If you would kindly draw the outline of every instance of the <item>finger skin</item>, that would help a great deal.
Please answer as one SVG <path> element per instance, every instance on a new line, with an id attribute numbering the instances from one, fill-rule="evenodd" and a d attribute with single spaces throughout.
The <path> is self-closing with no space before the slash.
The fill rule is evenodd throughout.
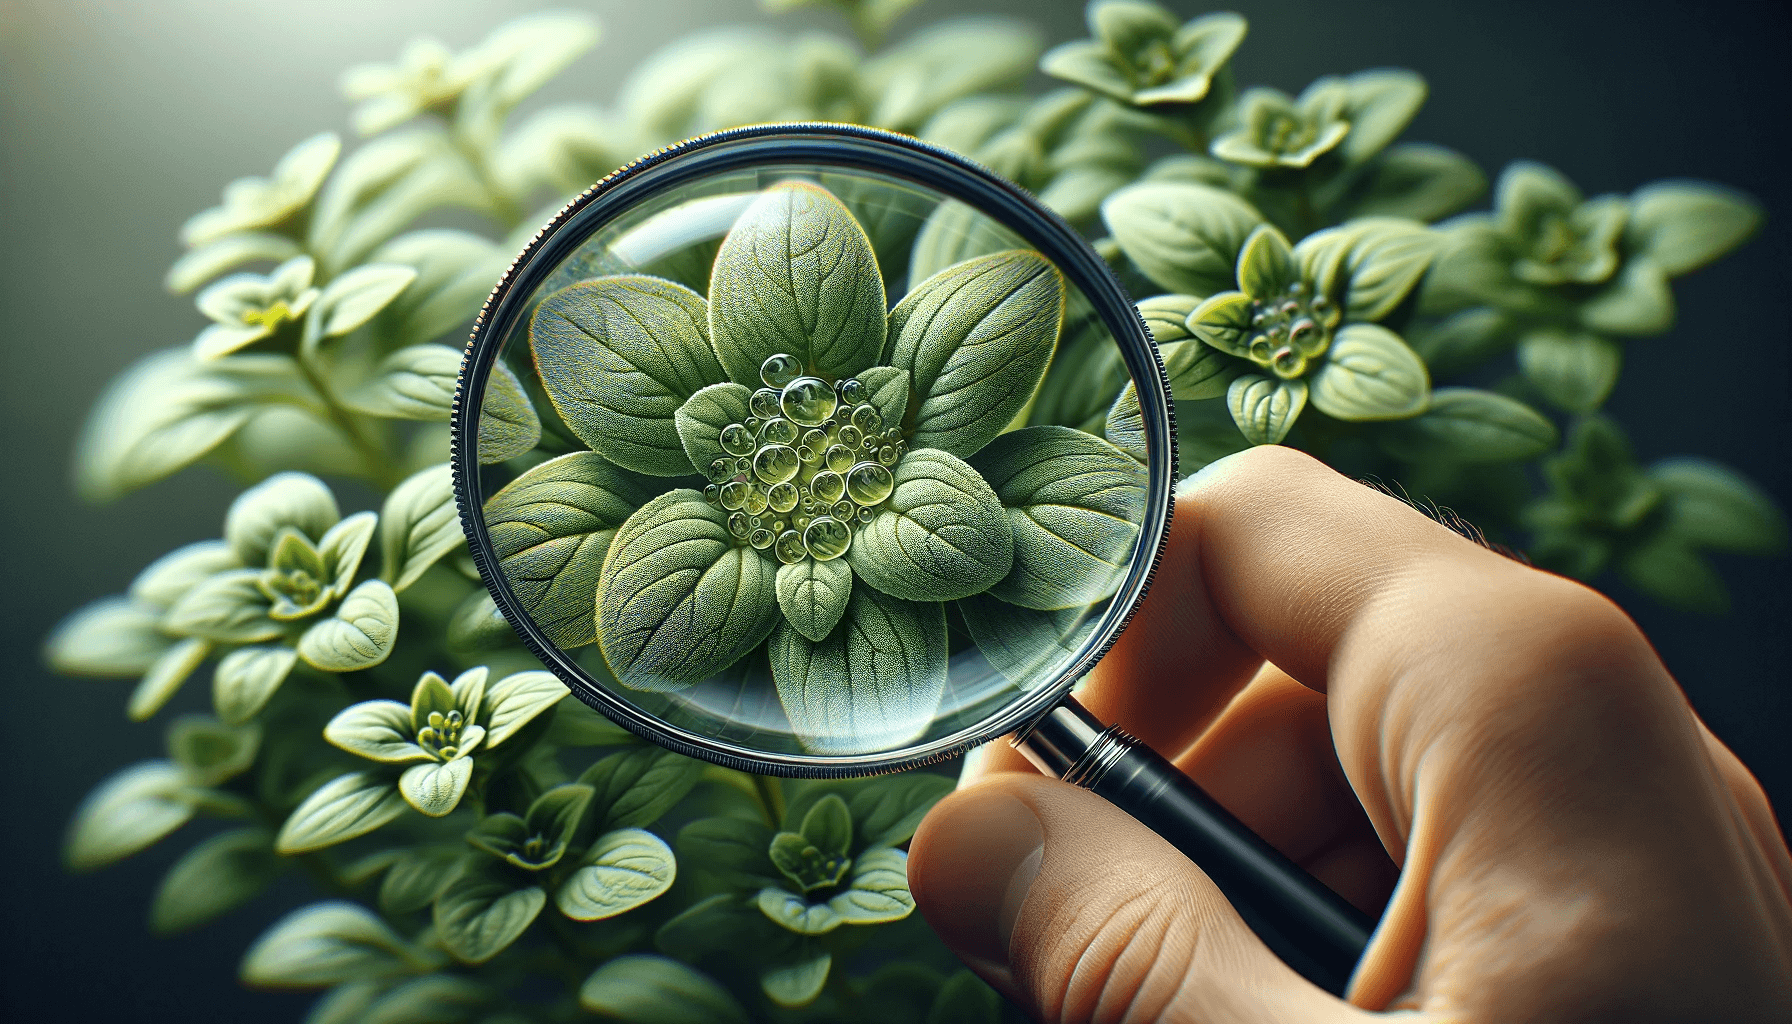
<path id="1" fill-rule="evenodd" d="M 1324 695 L 1338 761 L 1374 830 L 1404 873 L 1350 991 L 1360 1007 L 1416 1007 L 1466 1020 L 1792 1020 L 1792 923 L 1785 847 L 1753 780 L 1704 730 L 1643 636 L 1614 605 L 1578 584 L 1532 570 L 1469 543 L 1393 498 L 1368 490 L 1296 452 L 1264 446 L 1217 464 L 1180 497 L 1170 556 L 1143 610 L 1090 690 L 1092 707 L 1118 709 L 1172 742 L 1181 728 L 1198 735 L 1250 676 L 1241 668 L 1263 658 Z M 1155 614 L 1168 629 L 1139 630 Z"/>

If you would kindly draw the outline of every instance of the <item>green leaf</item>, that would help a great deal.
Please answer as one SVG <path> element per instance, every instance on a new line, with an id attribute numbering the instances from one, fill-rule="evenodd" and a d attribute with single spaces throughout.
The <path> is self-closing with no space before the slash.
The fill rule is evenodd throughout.
<path id="1" fill-rule="evenodd" d="M 186 545 L 159 558 L 144 569 L 131 584 L 129 594 L 135 600 L 163 608 L 169 607 L 194 586 L 218 572 L 242 567 L 229 545 L 224 540 L 207 540 Z"/>
<path id="2" fill-rule="evenodd" d="M 398 788 L 403 799 L 419 812 L 430 817 L 442 817 L 453 811 L 464 794 L 472 774 L 473 761 L 470 756 L 463 755 L 444 762 L 426 762 L 407 768 L 399 778 Z"/>
<path id="3" fill-rule="evenodd" d="M 1382 445 L 1398 457 L 1416 463 L 1487 463 L 1531 460 L 1555 448 L 1560 436 L 1552 422 L 1521 402 L 1496 393 L 1466 388 L 1444 388 L 1433 392 L 1427 410 L 1416 418 L 1389 425 L 1382 435 Z"/>
<path id="4" fill-rule="evenodd" d="M 355 1021 L 359 1024 L 455 1024 L 473 1019 L 483 1007 L 494 1001 L 492 992 L 485 986 L 470 979 L 442 974 L 436 974 L 404 982 L 383 994 Z M 323 1024 L 309 1018 L 305 1024 Z"/>
<path id="5" fill-rule="evenodd" d="M 958 458 L 943 451 L 922 448 L 909 453 L 895 468 L 893 491 L 885 506 L 860 530 L 847 554 L 847 560 L 862 581 L 886 594 L 912 601 L 945 601 L 985 590 L 1006 576 L 1014 564 L 1013 531 L 996 494 L 976 471 Z M 855 597 L 863 588 L 853 587 Z"/>
<path id="6" fill-rule="evenodd" d="M 1420 327 L 1406 339 L 1426 363 L 1434 376 L 1452 376 L 1466 371 L 1505 351 L 1514 343 L 1516 329 L 1511 319 L 1500 311 L 1485 307 L 1476 307 L 1461 312 L 1434 324 Z"/>
<path id="7" fill-rule="evenodd" d="M 1265 220 L 1255 208 L 1225 190 L 1197 184 L 1147 182 L 1116 191 L 1102 205 L 1102 219 L 1126 256 L 1159 287 L 1170 291 L 1204 298 L 1234 287 L 1236 261 L 1249 235 Z"/>
<path id="8" fill-rule="evenodd" d="M 490 192 L 444 129 L 431 126 L 386 133 L 362 146 L 345 160 L 320 192 L 311 218 L 307 246 L 332 272 L 353 266 L 427 210 L 448 206 L 480 210 L 489 206 Z"/>
<path id="9" fill-rule="evenodd" d="M 871 124 L 899 131 L 912 131 L 948 102 L 978 93 L 1006 91 L 1017 88 L 1034 69 L 1043 47 L 1038 28 L 1010 19 L 987 17 L 948 20 L 913 33 L 895 45 L 887 47 L 861 69 L 861 82 L 869 95 L 880 97 L 869 120 Z"/>
<path id="10" fill-rule="evenodd" d="M 829 856 L 802 835 L 791 832 L 780 832 L 773 839 L 768 850 L 769 858 L 788 882 L 805 894 L 820 888 L 830 888 L 840 881 L 850 864 L 850 859 L 841 855 Z"/>
<path id="11" fill-rule="evenodd" d="M 579 783 L 595 788 L 594 812 L 585 830 L 592 833 L 614 829 L 642 828 L 652 824 L 688 794 L 702 776 L 703 764 L 682 754 L 656 748 L 642 748 L 612 754 L 596 762 L 580 776 Z"/>
<path id="12" fill-rule="evenodd" d="M 389 776 L 373 772 L 352 772 L 340 776 L 313 792 L 286 819 L 276 840 L 276 851 L 290 855 L 324 848 L 373 831 L 404 813 L 406 804 Z"/>
<path id="13" fill-rule="evenodd" d="M 400 702 L 389 700 L 376 700 L 354 704 L 335 715 L 322 731 L 326 741 L 346 751 L 382 763 L 408 764 L 432 759 L 431 755 L 414 741 L 415 732 L 410 707 Z"/>
<path id="14" fill-rule="evenodd" d="M 688 870 L 706 872 L 731 889 L 751 889 L 774 884 L 777 872 L 766 856 L 773 837 L 773 830 L 758 821 L 716 817 L 700 819 L 685 826 L 679 832 L 676 841 L 679 862 Z"/>
<path id="15" fill-rule="evenodd" d="M 1311 384 L 1311 402 L 1323 412 L 1338 419 L 1358 421 L 1407 418 L 1424 410 L 1429 396 L 1429 378 L 1423 363 L 1398 335 L 1376 324 L 1356 323 L 1347 325 L 1336 334 L 1325 361 L 1314 375 Z"/>
<path id="16" fill-rule="evenodd" d="M 385 981 L 363 981 L 340 984 L 332 988 L 314 1003 L 303 1024 L 363 1024 L 367 1010 L 385 994 L 390 986 Z"/>
<path id="17" fill-rule="evenodd" d="M 731 424 L 743 422 L 753 415 L 749 403 L 753 391 L 740 383 L 724 382 L 703 388 L 691 396 L 674 414 L 678 436 L 691 465 L 704 474 L 717 459 L 734 457 L 722 448 L 719 439 L 722 430 Z"/>
<path id="18" fill-rule="evenodd" d="M 860 851 L 896 846 L 909 840 L 920 821 L 936 802 L 955 789 L 952 778 L 932 773 L 915 771 L 896 775 L 881 776 L 868 780 L 850 796 L 848 804 L 856 829 Z"/>
<path id="19" fill-rule="evenodd" d="M 901 424 L 907 409 L 910 396 L 910 379 L 907 371 L 893 366 L 874 366 L 859 372 L 855 377 L 867 387 L 868 395 L 866 402 L 876 408 L 886 424 Z"/>
<path id="20" fill-rule="evenodd" d="M 1427 96 L 1427 85 L 1421 76 L 1403 69 L 1380 69 L 1355 73 L 1345 78 L 1346 98 L 1343 115 L 1350 124 L 1350 132 L 1340 146 L 1340 154 L 1350 163 L 1361 163 L 1382 150 L 1408 126 Z"/>
<path id="21" fill-rule="evenodd" d="M 812 642 L 785 623 L 773 632 L 769 648 L 772 672 L 780 699 L 792 727 L 806 749 L 831 755 L 888 750 L 921 736 L 932 723 L 945 689 L 948 655 L 944 614 L 939 604 L 918 604 L 893 598 L 868 587 L 854 587 L 844 624 L 821 643 Z"/>
<path id="22" fill-rule="evenodd" d="M 980 210 L 957 200 L 948 199 L 943 201 L 929 214 L 917 233 L 909 262 L 909 280 L 915 287 L 931 276 L 970 259 L 1012 249 L 1024 244 L 1024 240 Z M 1023 138 L 1023 145 L 1030 149 L 1028 156 L 1035 160 L 1044 159 L 1034 142 Z M 1023 168 L 1010 166 L 1008 177 L 1025 176 Z"/>
<path id="23" fill-rule="evenodd" d="M 1487 191 L 1487 178 L 1473 161 L 1446 147 L 1425 143 L 1403 143 L 1387 149 L 1370 167 L 1349 211 L 1353 217 L 1400 217 L 1430 223 L 1466 208 Z"/>
<path id="24" fill-rule="evenodd" d="M 1034 425 L 1059 424 L 1097 432 L 1114 397 L 1131 378 L 1108 329 L 1078 291 L 1068 295 L 1066 318 L 1061 340 L 1028 413 L 1028 422 Z"/>
<path id="25" fill-rule="evenodd" d="M 548 790 L 532 802 L 523 821 L 527 837 L 537 837 L 545 843 L 545 849 L 537 855 L 521 858 L 506 858 L 518 866 L 533 869 L 553 866 L 563 856 L 593 795 L 592 787 L 575 784 L 561 784 Z"/>
<path id="26" fill-rule="evenodd" d="M 829 933 L 845 922 L 841 915 L 828 903 L 811 903 L 805 898 L 781 888 L 769 887 L 760 891 L 757 902 L 760 910 L 769 920 L 789 931 L 801 935 L 820 935 Z"/>
<path id="27" fill-rule="evenodd" d="M 1227 405 L 1238 428 L 1252 444 L 1277 444 L 1284 438 L 1305 405 L 1308 395 L 1308 384 L 1302 380 L 1279 381 L 1256 374 L 1244 374 L 1235 379 L 1228 388 Z"/>
<path id="28" fill-rule="evenodd" d="M 127 702 L 127 716 L 133 721 L 144 721 L 154 716 L 168 701 L 191 674 L 210 654 L 213 648 L 209 641 L 198 639 L 186 639 L 172 645 L 150 666 Z"/>
<path id="29" fill-rule="evenodd" d="M 478 719 L 486 730 L 484 745 L 489 749 L 499 746 L 538 716 L 556 705 L 570 693 L 569 688 L 550 672 L 535 670 L 512 674 L 491 685 L 486 693 L 483 710 Z"/>
<path id="30" fill-rule="evenodd" d="M 248 769 L 254 762 L 260 745 L 261 731 L 257 726 L 229 726 L 207 716 L 188 715 L 170 724 L 166 743 L 171 757 L 186 772 L 189 780 L 203 786 L 216 786 Z"/>
<path id="31" fill-rule="evenodd" d="M 909 371 L 918 403 L 913 410 L 912 445 L 969 457 L 1001 432 L 1031 398 L 1053 356 L 1064 312 L 1064 284 L 1058 272 L 1036 252 L 1014 250 L 973 259 L 944 270 L 916 286 L 890 314 L 891 364 Z"/>
<path id="32" fill-rule="evenodd" d="M 343 395 L 343 403 L 359 413 L 386 418 L 427 421 L 446 421 L 450 417 L 463 353 L 444 345 L 420 344 L 398 350 L 382 360 L 368 380 Z"/>
<path id="33" fill-rule="evenodd" d="M 1675 314 L 1673 297 L 1662 270 L 1651 261 L 1643 258 L 1633 258 L 1626 261 L 1615 278 L 1581 304 L 1578 314 L 1581 325 L 1595 332 L 1630 336 L 1659 334 L 1673 325 Z"/>
<path id="34" fill-rule="evenodd" d="M 726 528 L 726 513 L 709 505 L 698 492 L 681 488 L 659 496 L 632 515 L 616 533 L 603 564 L 596 593 L 596 632 L 606 661 L 620 682 L 633 689 L 664 691 L 684 688 L 720 672 L 758 645 L 778 621 L 774 562 L 736 541 Z"/>
<path id="35" fill-rule="evenodd" d="M 1786 547 L 1787 527 L 1784 516 L 1767 493 L 1728 467 L 1698 458 L 1678 458 L 1661 461 L 1648 468 L 1648 477 L 1667 494 L 1665 531 L 1681 541 L 1700 547 L 1760 554 L 1776 552 Z"/>
<path id="36" fill-rule="evenodd" d="M 1004 433 L 975 457 L 972 465 L 995 492 L 1006 511 L 1015 538 L 1013 571 L 988 590 L 993 596 L 1024 607 L 1046 610 L 1083 606 L 1111 596 L 1131 562 L 1144 512 L 1146 475 L 1142 466 L 1125 452 L 1092 435 L 1066 427 L 1040 426 Z"/>
<path id="37" fill-rule="evenodd" d="M 695 393 L 723 376 L 709 343 L 708 313 L 703 297 L 671 281 L 639 275 L 617 275 L 581 282 L 551 294 L 538 306 L 531 319 L 530 341 L 546 392 L 565 424 L 584 442 L 620 466 L 652 476 L 677 476 L 693 472 L 676 430 L 675 412 Z"/>
<path id="38" fill-rule="evenodd" d="M 459 520 L 450 465 L 445 463 L 421 470 L 395 487 L 386 499 L 379 516 L 382 559 L 382 578 L 390 583 L 394 592 L 401 592 L 413 584 L 440 558 L 461 545 L 464 539 Z"/>
<path id="39" fill-rule="evenodd" d="M 300 254 L 299 245 L 289 237 L 258 231 L 241 231 L 223 236 L 189 250 L 168 270 L 163 284 L 171 293 L 184 294 L 197 288 L 213 278 L 249 262 L 282 262 Z"/>
<path id="40" fill-rule="evenodd" d="M 829 634 L 845 612 L 852 587 L 853 572 L 844 560 L 817 561 L 806 557 L 802 561 L 782 566 L 777 572 L 776 585 L 779 606 L 789 624 L 808 639 L 819 642 Z"/>
<path id="41" fill-rule="evenodd" d="M 580 988 L 579 1001 L 583 1008 L 599 1015 L 642 1024 L 747 1024 L 747 1014 L 722 986 L 693 969 L 663 956 L 633 954 L 613 958 L 595 970 Z"/>
<path id="42" fill-rule="evenodd" d="M 145 849 L 184 824 L 196 812 L 192 800 L 185 795 L 186 773 L 171 761 L 144 761 L 118 772 L 94 790 L 77 810 L 64 847 L 64 859 L 71 871 L 92 871 Z"/>
<path id="43" fill-rule="evenodd" d="M 69 675 L 130 676 L 147 671 L 176 641 L 158 631 L 164 610 L 149 603 L 116 595 L 93 602 L 63 620 L 45 643 L 45 658 L 56 672 Z"/>
<path id="44" fill-rule="evenodd" d="M 940 988 L 923 1024 L 997 1024 L 1001 1019 L 1001 999 L 994 989 L 968 970 L 960 970 L 947 979 Z"/>
<path id="45" fill-rule="evenodd" d="M 273 476 L 237 496 L 226 515 L 224 536 L 242 566 L 257 567 L 266 565 L 274 542 L 283 528 L 292 527 L 309 539 L 319 539 L 342 519 L 336 501 L 328 486 L 316 477 L 306 473 L 284 472 Z"/>
<path id="46" fill-rule="evenodd" d="M 415 346 L 444 336 L 472 320 L 491 293 L 493 284 L 502 276 L 514 253 L 474 233 L 453 229 L 427 229 L 403 234 L 380 247 L 371 257 L 374 263 L 409 265 L 417 271 L 417 278 L 380 312 L 374 323 L 380 336 L 392 345 Z M 461 353 L 458 346 L 453 350 L 457 368 Z"/>
<path id="47" fill-rule="evenodd" d="M 676 862 L 671 849 L 655 835 L 640 829 L 628 828 L 605 833 L 594 843 L 581 865 L 557 890 L 555 898 L 557 906 L 566 917 L 581 921 L 603 920 L 624 913 L 657 898 L 669 889 L 675 878 Z"/>
<path id="48" fill-rule="evenodd" d="M 1666 605 L 1684 611 L 1710 615 L 1723 614 L 1729 610 L 1730 600 L 1722 581 L 1706 559 L 1677 537 L 1664 533 L 1626 553 L 1618 565 L 1627 582 Z"/>
<path id="49" fill-rule="evenodd" d="M 410 850 L 388 868 L 381 883 L 378 899 L 381 910 L 388 915 L 400 916 L 416 912 L 430 906 L 467 868 L 469 859 L 464 850 L 452 847 L 434 846 Z"/>
<path id="50" fill-rule="evenodd" d="M 1440 248 L 1440 236 L 1420 224 L 1392 218 L 1374 218 L 1352 222 L 1336 230 L 1347 233 L 1351 241 L 1342 256 L 1338 269 L 1345 277 L 1346 286 L 1341 298 L 1346 318 L 1358 321 L 1378 321 L 1393 312 L 1424 276 Z"/>
<path id="51" fill-rule="evenodd" d="M 1261 224 L 1251 233 L 1239 255 L 1237 278 L 1239 289 L 1255 300 L 1267 302 L 1281 298 L 1292 284 L 1300 280 L 1300 269 L 1296 264 L 1287 238 L 1273 225 Z"/>
<path id="52" fill-rule="evenodd" d="M 258 585 L 261 570 L 243 569 L 223 572 L 211 577 L 186 593 L 167 613 L 163 621 L 164 628 L 175 634 L 193 636 L 220 643 L 253 643 L 275 639 L 283 634 L 282 625 L 268 617 L 269 601 Z"/>
<path id="53" fill-rule="evenodd" d="M 812 806 L 803 819 L 800 830 L 802 838 L 827 856 L 845 858 L 852 849 L 852 818 L 845 802 L 837 794 L 828 794 Z"/>
<path id="54" fill-rule="evenodd" d="M 788 1009 L 795 1009 L 809 1005 L 818 997 L 825 984 L 832 962 L 831 954 L 823 953 L 818 956 L 809 957 L 791 965 L 766 970 L 760 977 L 762 991 L 777 1006 Z"/>
<path id="55" fill-rule="evenodd" d="M 915 903 L 909 891 L 906 870 L 907 854 L 887 847 L 866 851 L 854 860 L 849 888 L 829 901 L 828 906 L 843 923 L 864 925 L 890 922 L 906 918 L 914 909 Z"/>
<path id="56" fill-rule="evenodd" d="M 1567 412 L 1586 413 L 1596 410 L 1609 394 L 1618 376 L 1622 355 L 1620 346 L 1608 338 L 1547 328 L 1533 331 L 1522 338 L 1517 351 L 1519 364 L 1526 378 L 1551 403 Z"/>
<path id="57" fill-rule="evenodd" d="M 532 924 L 546 902 L 546 893 L 533 882 L 519 886 L 491 875 L 470 873 L 463 875 L 445 889 L 434 904 L 433 919 L 441 945 L 458 961 L 469 964 L 483 964 L 512 944 Z"/>
<path id="58" fill-rule="evenodd" d="M 1753 199 L 1735 190 L 1696 181 L 1662 181 L 1640 188 L 1631 198 L 1631 210 L 1625 233 L 1625 247 L 1645 258 L 1670 277 L 1685 274 L 1720 257 L 1752 236 L 1763 220 L 1763 211 Z"/>
<path id="59" fill-rule="evenodd" d="M 367 546 L 373 535 L 379 517 L 373 512 L 361 512 L 347 517 L 326 532 L 318 544 L 318 551 L 325 565 L 325 577 L 330 583 L 329 593 L 337 598 L 345 594 L 358 571 Z"/>
<path id="60" fill-rule="evenodd" d="M 461 653 L 487 651 L 507 646 L 516 641 L 516 635 L 511 625 L 497 607 L 489 592 L 481 589 L 469 594 L 456 609 L 449 622 L 446 639 L 450 650 Z"/>
<path id="61" fill-rule="evenodd" d="M 1251 297 L 1240 291 L 1222 291 L 1201 302 L 1187 317 L 1186 326 L 1198 338 L 1207 345 L 1221 352 L 1242 358 L 1248 355 L 1248 337 L 1252 329 L 1254 306 Z"/>
<path id="62" fill-rule="evenodd" d="M 364 324 L 388 304 L 416 279 L 417 271 L 407 265 L 370 263 L 351 269 L 332 280 L 312 307 L 308 332 L 317 338 L 338 337 Z"/>
<path id="63" fill-rule="evenodd" d="M 380 580 L 366 580 L 345 597 L 334 616 L 313 625 L 298 639 L 297 654 L 310 666 L 326 672 L 345 672 L 364 669 L 383 662 L 391 652 L 397 636 L 399 611 L 396 596 L 390 586 Z"/>
<path id="64" fill-rule="evenodd" d="M 575 452 L 543 463 L 526 471 L 487 501 L 483 514 L 503 574 L 526 611 L 558 647 L 571 648 L 595 642 L 595 594 L 600 567 L 615 531 L 651 494 L 641 482 L 594 452 Z"/>
<path id="65" fill-rule="evenodd" d="M 526 870 L 536 870 L 547 865 L 538 863 L 527 855 L 527 845 L 531 837 L 529 829 L 522 817 L 505 811 L 483 817 L 465 836 L 467 843 L 475 848 Z M 563 848 L 553 853 L 555 862 L 565 853 Z"/>
<path id="66" fill-rule="evenodd" d="M 494 364 L 489 374 L 479 410 L 477 445 L 479 464 L 492 465 L 529 453 L 539 443 L 542 429 L 539 416 L 524 390 L 521 382 L 509 368 L 501 364 Z"/>
<path id="67" fill-rule="evenodd" d="M 213 706 L 219 717 L 227 723 L 242 724 L 257 715 L 290 673 L 297 660 L 297 653 L 293 648 L 279 645 L 241 647 L 227 654 L 215 668 L 213 676 Z"/>
<path id="68" fill-rule="evenodd" d="M 255 898 L 280 872 L 281 866 L 273 851 L 271 835 L 262 829 L 243 829 L 221 833 L 195 846 L 170 868 L 157 890 L 150 911 L 150 928 L 161 934 L 184 932 L 206 923 Z"/>
<path id="69" fill-rule="evenodd" d="M 419 970 L 421 958 L 378 917 L 357 904 L 334 900 L 312 904 L 289 913 L 263 934 L 245 955 L 239 974 L 246 984 L 264 987 L 321 987 L 360 979 L 390 977 Z"/>

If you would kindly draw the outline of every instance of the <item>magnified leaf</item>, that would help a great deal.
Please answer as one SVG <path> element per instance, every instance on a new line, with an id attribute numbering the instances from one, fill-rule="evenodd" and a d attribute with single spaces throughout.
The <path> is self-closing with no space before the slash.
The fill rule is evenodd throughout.
<path id="1" fill-rule="evenodd" d="M 533 922 L 546 902 L 546 893 L 532 882 L 518 886 L 494 876 L 474 873 L 462 876 L 444 890 L 434 904 L 434 924 L 442 944 L 457 961 L 469 964 L 484 963 L 512 944 Z"/>
<path id="2" fill-rule="evenodd" d="M 1311 380 L 1311 401 L 1324 413 L 1343 420 L 1399 419 L 1415 415 L 1425 408 L 1429 397 L 1429 378 L 1422 360 L 1395 334 L 1376 324 L 1358 323 L 1347 325 L 1337 333 L 1326 360 Z"/>
<path id="3" fill-rule="evenodd" d="M 838 380 L 874 364 L 884 344 L 886 298 L 877 262 L 864 231 L 842 203 L 822 187 L 790 181 L 765 191 L 737 220 L 718 253 L 711 279 L 710 325 L 716 352 L 734 383 L 759 387 L 761 365 L 774 353 L 795 355 L 808 371 Z"/>
<path id="4" fill-rule="evenodd" d="M 874 366 L 859 372 L 856 376 L 868 389 L 869 397 L 865 400 L 878 410 L 885 424 L 894 425 L 902 423 L 909 404 L 910 390 L 909 374 L 904 370 L 891 366 Z"/>
<path id="5" fill-rule="evenodd" d="M 753 415 L 749 403 L 753 391 L 743 385 L 727 382 L 708 386 L 699 391 L 683 404 L 674 415 L 680 441 L 689 460 L 699 473 L 705 473 L 717 459 L 733 456 L 722 448 L 719 440 L 720 432 L 730 424 L 743 422 Z"/>
<path id="6" fill-rule="evenodd" d="M 1104 323 L 1078 291 L 1067 295 L 1066 317 L 1061 339 L 1027 416 L 1031 425 L 1059 424 L 1099 432 L 1110 404 L 1131 378 L 1118 349 Z"/>
<path id="7" fill-rule="evenodd" d="M 186 782 L 185 773 L 171 761 L 157 760 L 138 763 L 112 776 L 85 799 L 77 811 L 65 845 L 64 857 L 71 871 L 85 871 L 99 868 L 150 846 L 188 821 L 195 812 L 194 803 L 182 793 Z"/>
<path id="8" fill-rule="evenodd" d="M 333 617 L 316 623 L 300 637 L 297 646 L 298 655 L 314 668 L 330 672 L 345 672 L 367 668 L 386 660 L 396 640 L 399 612 L 396 596 L 390 586 L 378 579 L 363 582 L 346 596 Z"/>
<path id="9" fill-rule="evenodd" d="M 372 831 L 389 822 L 404 812 L 406 805 L 390 777 L 370 772 L 352 772 L 336 778 L 311 794 L 289 815 L 276 840 L 276 851 L 289 855 L 323 848 Z"/>
<path id="10" fill-rule="evenodd" d="M 582 921 L 594 921 L 616 916 L 655 899 L 670 888 L 676 876 L 676 862 L 671 849 L 655 835 L 639 829 L 622 829 L 602 834 L 587 854 L 582 865 L 556 890 L 556 906 L 569 918 Z"/>
<path id="11" fill-rule="evenodd" d="M 890 314 L 891 365 L 910 371 L 915 396 L 913 444 L 968 457 L 1001 432 L 1030 399 L 1053 356 L 1064 312 L 1064 286 L 1058 272 L 1038 253 L 1014 250 L 977 258 L 944 270 L 916 286 Z"/>
<path id="12" fill-rule="evenodd" d="M 945 689 L 948 650 L 942 606 L 901 601 L 866 587 L 855 587 L 844 622 L 821 643 L 812 642 L 785 623 L 773 632 L 769 652 L 779 697 L 793 728 L 807 749 L 822 753 L 845 754 L 884 750 L 916 738 L 930 725 Z"/>
<path id="13" fill-rule="evenodd" d="M 1045 610 L 1080 607 L 1111 596 L 1130 562 L 1143 516 L 1146 478 L 1143 467 L 1126 453 L 1096 437 L 1067 427 L 1039 426 L 1002 434 L 973 459 L 972 465 L 993 489 L 1007 512 L 1014 536 L 1014 569 L 988 592 L 994 596 L 1021 606 Z"/>
<path id="14" fill-rule="evenodd" d="M 1013 531 L 997 496 L 975 470 L 956 457 L 942 451 L 921 448 L 908 454 L 895 468 L 895 487 L 886 505 L 859 532 L 847 554 L 849 564 L 862 581 L 884 593 L 910 601 L 943 601 L 986 590 L 1008 574 L 1014 560 Z"/>
<path id="15" fill-rule="evenodd" d="M 852 587 L 852 571 L 844 560 L 818 561 L 806 557 L 801 561 L 783 566 L 778 570 L 776 586 L 779 606 L 790 625 L 811 640 L 819 641 L 826 637 L 845 612 Z"/>
<path id="16" fill-rule="evenodd" d="M 597 591 L 597 634 L 606 660 L 620 681 L 634 689 L 671 690 L 694 684 L 727 667 L 762 642 L 778 619 L 774 565 L 755 550 L 738 544 L 726 528 L 725 513 L 709 505 L 698 492 L 682 489 L 669 492 L 646 504 L 619 528 L 603 563 Z"/>
<path id="17" fill-rule="evenodd" d="M 326 901 L 301 908 L 281 919 L 264 934 L 247 953 L 239 970 L 244 983 L 273 987 L 315 987 L 413 972 L 420 968 L 419 958 L 393 930 L 367 909 L 345 901 Z"/>
<path id="18" fill-rule="evenodd" d="M 582 282 L 553 293 L 538 306 L 531 319 L 530 340 L 547 394 L 564 422 L 581 440 L 620 466 L 652 476 L 676 476 L 693 471 L 678 437 L 674 414 L 693 394 L 723 376 L 709 343 L 708 311 L 703 297 L 671 281 L 639 275 L 617 275 Z"/>
<path id="19" fill-rule="evenodd" d="M 477 444 L 480 465 L 491 465 L 525 454 L 533 449 L 541 438 L 541 424 L 539 416 L 523 389 L 521 382 L 509 368 L 495 363 L 491 368 L 479 412 Z"/>
<path id="20" fill-rule="evenodd" d="M 634 954 L 613 958 L 600 967 L 585 981 L 579 992 L 580 1006 L 593 1013 L 643 1024 L 747 1024 L 747 1014 L 723 987 L 691 967 L 658 955 Z"/>

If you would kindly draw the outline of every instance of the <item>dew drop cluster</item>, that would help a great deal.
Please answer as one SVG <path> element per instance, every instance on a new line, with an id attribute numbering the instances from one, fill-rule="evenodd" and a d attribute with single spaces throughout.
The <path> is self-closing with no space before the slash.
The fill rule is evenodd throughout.
<path id="1" fill-rule="evenodd" d="M 1254 334 L 1248 342 L 1248 355 L 1253 362 L 1271 370 L 1281 379 L 1295 379 L 1305 374 L 1312 363 L 1329 348 L 1332 330 L 1341 319 L 1341 309 L 1323 294 L 1311 294 L 1304 282 L 1296 281 L 1281 295 L 1253 302 L 1251 324 Z"/>
<path id="2" fill-rule="evenodd" d="M 775 354 L 761 368 L 762 387 L 752 394 L 747 419 L 725 426 L 718 439 L 725 454 L 707 467 L 706 501 L 728 512 L 728 528 L 735 537 L 790 564 L 811 557 L 821 562 L 842 556 L 849 550 L 855 531 L 871 520 L 875 509 L 889 498 L 894 486 L 892 468 L 907 450 L 897 424 L 887 424 L 870 401 L 869 388 L 855 377 L 832 382 L 804 374 L 800 361 L 791 355 Z"/>

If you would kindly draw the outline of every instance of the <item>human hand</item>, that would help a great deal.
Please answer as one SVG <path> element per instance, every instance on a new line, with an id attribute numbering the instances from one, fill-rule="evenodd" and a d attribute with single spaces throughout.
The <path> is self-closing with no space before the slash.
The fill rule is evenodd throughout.
<path id="1" fill-rule="evenodd" d="M 1314 1022 L 1377 1019 L 1366 1010 L 1405 1010 L 1394 1019 L 1438 1022 L 1792 1020 L 1792 862 L 1763 792 L 1744 766 L 1702 725 L 1638 628 L 1610 602 L 1579 584 L 1525 567 L 1462 538 L 1410 508 L 1287 448 L 1259 447 L 1216 464 L 1180 490 L 1170 545 L 1146 602 L 1078 699 L 1165 754 L 1257 833 L 1380 922 L 1343 1002 L 1298 977 L 1252 934 L 1203 873 L 1167 843 L 1097 796 L 1039 775 L 1006 743 L 985 747 L 962 788 L 929 813 L 911 844 L 910 887 L 927 920 L 971 968 L 1037 1018 L 1052 1021 Z"/>

